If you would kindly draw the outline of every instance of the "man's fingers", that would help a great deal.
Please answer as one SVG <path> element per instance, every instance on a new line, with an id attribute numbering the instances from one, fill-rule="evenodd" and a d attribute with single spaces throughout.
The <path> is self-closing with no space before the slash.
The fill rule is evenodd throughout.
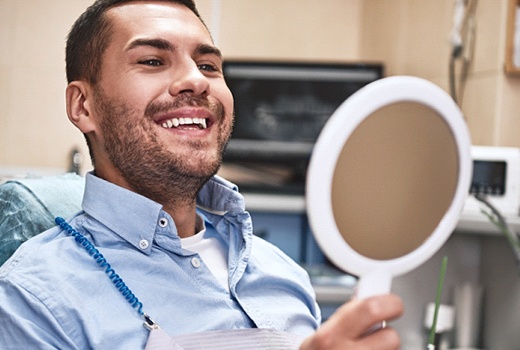
<path id="1" fill-rule="evenodd" d="M 400 348 L 400 338 L 398 334 L 394 329 L 389 327 L 380 329 L 366 336 L 357 343 L 357 349 L 384 350 L 394 350 Z"/>
<path id="2" fill-rule="evenodd" d="M 322 349 L 330 350 L 335 349 L 349 349 L 392 350 L 399 349 L 400 343 L 400 338 L 396 331 L 391 328 L 381 328 L 374 331 L 374 326 L 382 324 L 383 321 L 390 321 L 395 319 L 402 315 L 404 309 L 401 299 L 395 295 L 381 295 L 361 300 L 355 299 L 343 305 L 320 327 L 315 334 L 305 340 L 302 344 L 301 349 L 317 350 Z"/>
<path id="3" fill-rule="evenodd" d="M 353 338 L 357 338 L 365 335 L 376 326 L 380 325 L 385 321 L 390 321 L 395 319 L 402 315 L 403 311 L 403 304 L 400 298 L 395 295 L 381 295 L 361 300 L 355 299 L 341 307 L 334 316 L 334 321 L 341 323 L 336 326 L 343 326 L 347 335 Z"/>

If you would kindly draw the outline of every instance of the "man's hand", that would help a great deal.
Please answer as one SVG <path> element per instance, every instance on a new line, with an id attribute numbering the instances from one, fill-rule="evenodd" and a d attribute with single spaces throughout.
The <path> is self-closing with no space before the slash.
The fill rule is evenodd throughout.
<path id="1" fill-rule="evenodd" d="M 400 340 L 399 336 L 395 330 L 389 327 L 379 329 L 373 332 L 369 332 L 373 327 L 386 321 L 394 320 L 402 315 L 404 308 L 401 299 L 394 294 L 371 297 L 363 300 L 354 299 L 341 306 L 312 336 L 308 338 L 302 343 L 301 350 L 336 349 L 359 349 L 382 350 L 399 349 L 400 345 Z"/>

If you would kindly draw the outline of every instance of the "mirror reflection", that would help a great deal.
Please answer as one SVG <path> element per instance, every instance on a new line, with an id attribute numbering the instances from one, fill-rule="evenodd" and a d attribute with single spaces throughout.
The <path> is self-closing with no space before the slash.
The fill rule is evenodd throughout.
<path id="1" fill-rule="evenodd" d="M 404 256 L 419 247 L 434 231 L 450 206 L 456 190 L 458 176 L 459 162 L 455 139 L 449 127 L 441 116 L 431 108 L 415 102 L 401 102 L 388 105 L 378 110 L 364 120 L 353 132 L 345 143 L 337 161 L 332 183 L 332 202 L 333 214 L 340 233 L 349 246 L 358 253 L 368 258 L 379 260 L 395 259 Z"/>

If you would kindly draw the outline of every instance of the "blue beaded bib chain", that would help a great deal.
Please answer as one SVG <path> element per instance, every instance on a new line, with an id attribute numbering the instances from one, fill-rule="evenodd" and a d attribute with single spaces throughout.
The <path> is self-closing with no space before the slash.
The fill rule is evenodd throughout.
<path id="1" fill-rule="evenodd" d="M 146 328 L 150 329 L 158 328 L 154 321 L 143 311 L 143 305 L 128 287 L 103 256 L 89 239 L 76 230 L 61 217 L 56 217 L 55 222 L 75 240 L 78 245 L 84 247 L 87 252 L 105 272 L 116 288 L 134 309 L 137 308 L 137 312 L 143 317 L 145 322 L 144 324 Z"/>

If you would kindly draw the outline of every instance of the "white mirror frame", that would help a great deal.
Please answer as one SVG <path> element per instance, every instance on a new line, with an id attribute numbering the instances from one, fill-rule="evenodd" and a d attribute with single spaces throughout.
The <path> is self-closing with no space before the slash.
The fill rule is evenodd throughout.
<path id="1" fill-rule="evenodd" d="M 327 122 L 316 141 L 308 168 L 306 188 L 306 205 L 310 224 L 317 242 L 328 258 L 343 270 L 359 277 L 357 292 L 359 299 L 378 294 L 384 294 L 390 291 L 392 278 L 405 273 L 421 265 L 440 249 L 455 228 L 460 216 L 461 211 L 468 194 L 472 172 L 472 162 L 470 154 L 470 137 L 465 120 L 458 106 L 446 92 L 433 83 L 420 78 L 408 76 L 393 76 L 376 81 L 359 90 L 340 105 Z M 381 108 L 400 102 L 415 102 L 426 106 L 437 112 L 444 120 L 454 136 L 459 161 L 457 185 L 451 205 L 432 234 L 415 250 L 398 258 L 386 260 L 376 260 L 360 255 L 346 243 L 335 222 L 331 199 L 333 178 L 338 158 L 346 142 L 355 129 L 368 117 Z"/>

